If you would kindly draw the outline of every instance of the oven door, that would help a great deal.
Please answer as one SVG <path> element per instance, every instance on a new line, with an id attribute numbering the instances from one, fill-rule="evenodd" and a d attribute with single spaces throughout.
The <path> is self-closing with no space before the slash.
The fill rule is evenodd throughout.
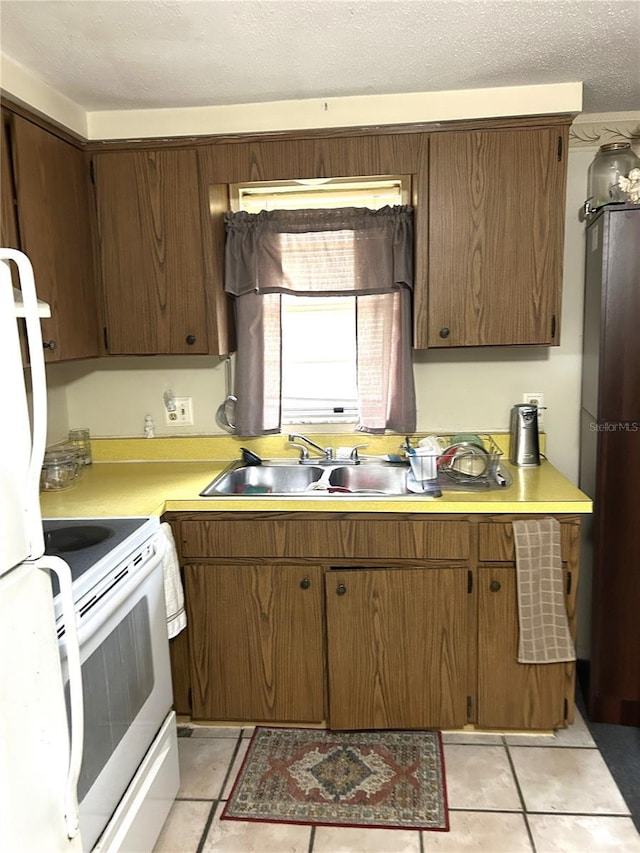
<path id="1" fill-rule="evenodd" d="M 144 564 L 83 613 L 78 628 L 84 701 L 84 751 L 78 786 L 81 831 L 84 849 L 90 851 L 107 824 L 169 712 L 172 704 L 172 696 L 162 564 L 163 548 L 159 543 Z M 66 683 L 66 657 L 63 637 L 60 644 Z"/>

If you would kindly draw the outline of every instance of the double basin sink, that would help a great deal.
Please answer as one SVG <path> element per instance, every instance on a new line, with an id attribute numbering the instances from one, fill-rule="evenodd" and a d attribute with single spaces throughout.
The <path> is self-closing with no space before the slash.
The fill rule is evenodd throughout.
<path id="1" fill-rule="evenodd" d="M 336 496 L 353 494 L 361 496 L 372 495 L 401 496 L 416 493 L 438 496 L 441 488 L 446 489 L 449 484 L 433 483 L 426 487 L 414 480 L 408 464 L 382 461 L 363 461 L 358 464 L 340 464 L 340 460 L 320 465 L 295 463 L 289 460 L 265 460 L 259 465 L 247 465 L 240 461 L 233 462 L 212 481 L 199 495 L 206 497 L 237 496 L 241 495 L 254 497 L 258 495 L 308 497 Z M 491 484 L 470 478 L 462 487 L 470 491 L 492 488 Z M 461 484 L 452 483 L 451 487 L 461 489 Z"/>

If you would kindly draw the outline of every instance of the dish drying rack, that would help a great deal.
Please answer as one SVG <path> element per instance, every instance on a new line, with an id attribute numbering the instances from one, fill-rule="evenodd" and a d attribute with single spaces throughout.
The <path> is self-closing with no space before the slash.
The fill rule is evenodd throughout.
<path id="1" fill-rule="evenodd" d="M 413 476 L 418 483 L 435 480 L 442 487 L 447 489 L 474 490 L 485 490 L 495 488 L 503 488 L 511 484 L 512 480 L 507 471 L 500 470 L 500 462 L 503 452 L 489 434 L 475 434 L 463 437 L 459 434 L 434 434 L 423 438 L 433 437 L 442 447 L 442 453 L 429 452 L 428 448 L 420 447 L 408 449 L 407 454 Z"/>

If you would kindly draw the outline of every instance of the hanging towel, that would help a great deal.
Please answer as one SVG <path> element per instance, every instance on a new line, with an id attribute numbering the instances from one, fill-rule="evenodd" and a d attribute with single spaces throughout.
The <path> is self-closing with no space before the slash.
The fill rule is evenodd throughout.
<path id="1" fill-rule="evenodd" d="M 184 596 L 175 542 L 170 525 L 165 522 L 161 524 L 161 529 L 167 540 L 167 548 L 163 559 L 164 587 L 166 606 L 168 638 L 173 638 L 185 628 L 187 623 L 184 601 Z"/>
<path id="2" fill-rule="evenodd" d="M 515 545 L 519 627 L 518 663 L 548 663 L 576 660 L 575 649 L 570 635 L 564 595 L 561 555 L 561 524 L 554 518 L 544 518 L 540 520 L 513 521 Z"/>

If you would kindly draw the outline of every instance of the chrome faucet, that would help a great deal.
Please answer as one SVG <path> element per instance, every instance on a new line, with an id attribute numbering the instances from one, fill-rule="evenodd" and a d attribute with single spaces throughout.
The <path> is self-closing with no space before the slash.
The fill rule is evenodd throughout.
<path id="1" fill-rule="evenodd" d="M 304 464 L 316 462 L 319 460 L 312 460 L 309 455 L 308 449 L 304 444 L 296 443 L 301 441 L 318 451 L 321 455 L 323 461 L 332 461 L 334 458 L 334 452 L 332 447 L 323 448 L 318 445 L 308 438 L 299 434 L 290 434 L 287 440 L 300 450 L 300 462 Z"/>

